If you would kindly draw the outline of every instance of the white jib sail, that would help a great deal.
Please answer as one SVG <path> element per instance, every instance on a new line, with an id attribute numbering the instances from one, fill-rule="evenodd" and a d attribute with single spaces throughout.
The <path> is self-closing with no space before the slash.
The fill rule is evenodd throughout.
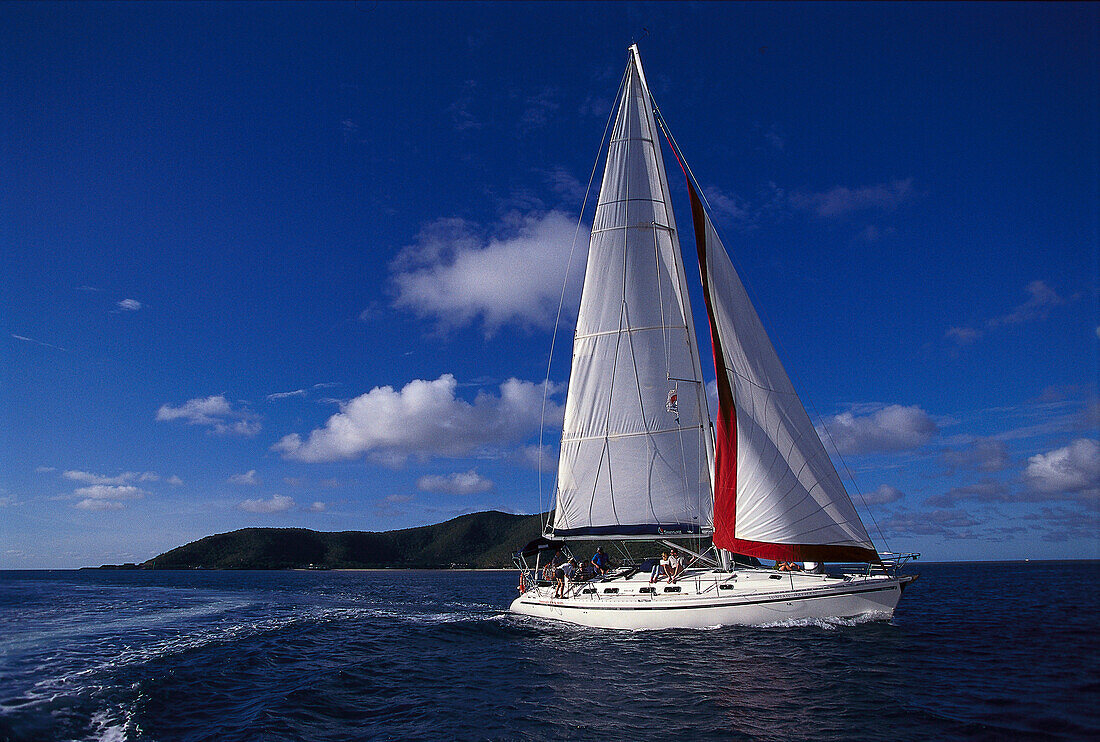
<path id="1" fill-rule="evenodd" d="M 779 544 L 829 545 L 875 549 L 815 429 L 795 391 L 708 215 L 705 220 L 708 271 L 711 304 L 735 401 L 737 445 L 735 538 L 743 540 Z"/>
<path id="2" fill-rule="evenodd" d="M 711 434 L 679 247 L 652 110 L 636 49 L 633 50 L 610 141 L 606 167 L 594 218 L 583 291 L 576 330 L 557 481 L 553 530 L 555 536 L 623 536 L 665 533 L 708 533 L 713 522 L 708 439 Z"/>

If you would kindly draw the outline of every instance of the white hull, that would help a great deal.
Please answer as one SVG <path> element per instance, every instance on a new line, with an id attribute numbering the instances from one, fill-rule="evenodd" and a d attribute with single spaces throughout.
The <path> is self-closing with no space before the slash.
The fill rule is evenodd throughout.
<path id="1" fill-rule="evenodd" d="M 705 628 L 727 625 L 764 625 L 799 619 L 852 618 L 862 616 L 889 618 L 893 613 L 905 584 L 915 578 L 878 575 L 843 578 L 755 569 L 744 569 L 733 573 L 700 570 L 688 572 L 672 586 L 664 580 L 650 584 L 648 575 L 635 575 L 633 579 L 614 579 L 567 585 L 564 598 L 554 598 L 554 587 L 537 587 L 527 591 L 512 603 L 510 610 L 515 613 L 599 628 L 638 630 L 678 628 Z M 680 587 L 679 591 L 665 591 L 670 587 Z"/>

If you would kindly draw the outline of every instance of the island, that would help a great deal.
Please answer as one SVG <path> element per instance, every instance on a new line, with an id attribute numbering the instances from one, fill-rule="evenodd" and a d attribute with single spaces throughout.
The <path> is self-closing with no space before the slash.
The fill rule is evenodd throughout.
<path id="1" fill-rule="evenodd" d="M 465 515 L 437 524 L 384 532 L 347 531 L 322 532 L 301 528 L 247 528 L 206 537 L 156 556 L 140 564 L 102 565 L 99 569 L 221 569 L 267 570 L 296 569 L 386 569 L 513 568 L 512 553 L 541 534 L 547 514 L 515 515 L 497 511 L 487 511 Z"/>

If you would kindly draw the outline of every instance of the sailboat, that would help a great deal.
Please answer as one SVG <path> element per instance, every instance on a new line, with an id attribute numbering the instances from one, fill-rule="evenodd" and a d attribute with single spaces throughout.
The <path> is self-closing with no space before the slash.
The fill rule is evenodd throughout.
<path id="1" fill-rule="evenodd" d="M 516 555 L 521 571 L 520 594 L 510 606 L 514 613 L 594 627 L 636 629 L 754 625 L 816 618 L 890 617 L 912 576 L 899 574 L 902 564 L 918 556 L 878 553 L 790 380 L 715 229 L 701 191 L 650 95 L 637 46 L 633 43 L 616 103 L 601 188 L 592 224 L 585 278 L 575 332 L 552 515 L 542 536 Z M 680 243 L 660 140 L 667 142 L 685 176 L 717 385 L 717 421 L 711 419 Z M 595 541 L 621 543 L 625 555 L 642 540 L 683 551 L 685 568 L 675 576 L 655 573 L 631 558 L 593 579 L 540 578 L 542 566 L 560 567 L 565 555 Z M 789 572 L 766 567 L 760 560 L 774 561 Z"/>

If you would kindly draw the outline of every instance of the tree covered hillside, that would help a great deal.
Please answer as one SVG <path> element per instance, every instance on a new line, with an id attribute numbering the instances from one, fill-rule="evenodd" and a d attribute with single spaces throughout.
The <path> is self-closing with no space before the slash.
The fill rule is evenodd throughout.
<path id="1" fill-rule="evenodd" d="M 513 515 L 496 511 L 464 515 L 440 524 L 386 532 L 319 532 L 306 529 L 282 528 L 249 528 L 207 537 L 164 553 L 139 566 L 149 569 L 279 569 L 315 567 L 334 568 L 448 568 L 453 566 L 475 568 L 512 567 L 511 553 L 539 535 L 544 515 Z"/>

